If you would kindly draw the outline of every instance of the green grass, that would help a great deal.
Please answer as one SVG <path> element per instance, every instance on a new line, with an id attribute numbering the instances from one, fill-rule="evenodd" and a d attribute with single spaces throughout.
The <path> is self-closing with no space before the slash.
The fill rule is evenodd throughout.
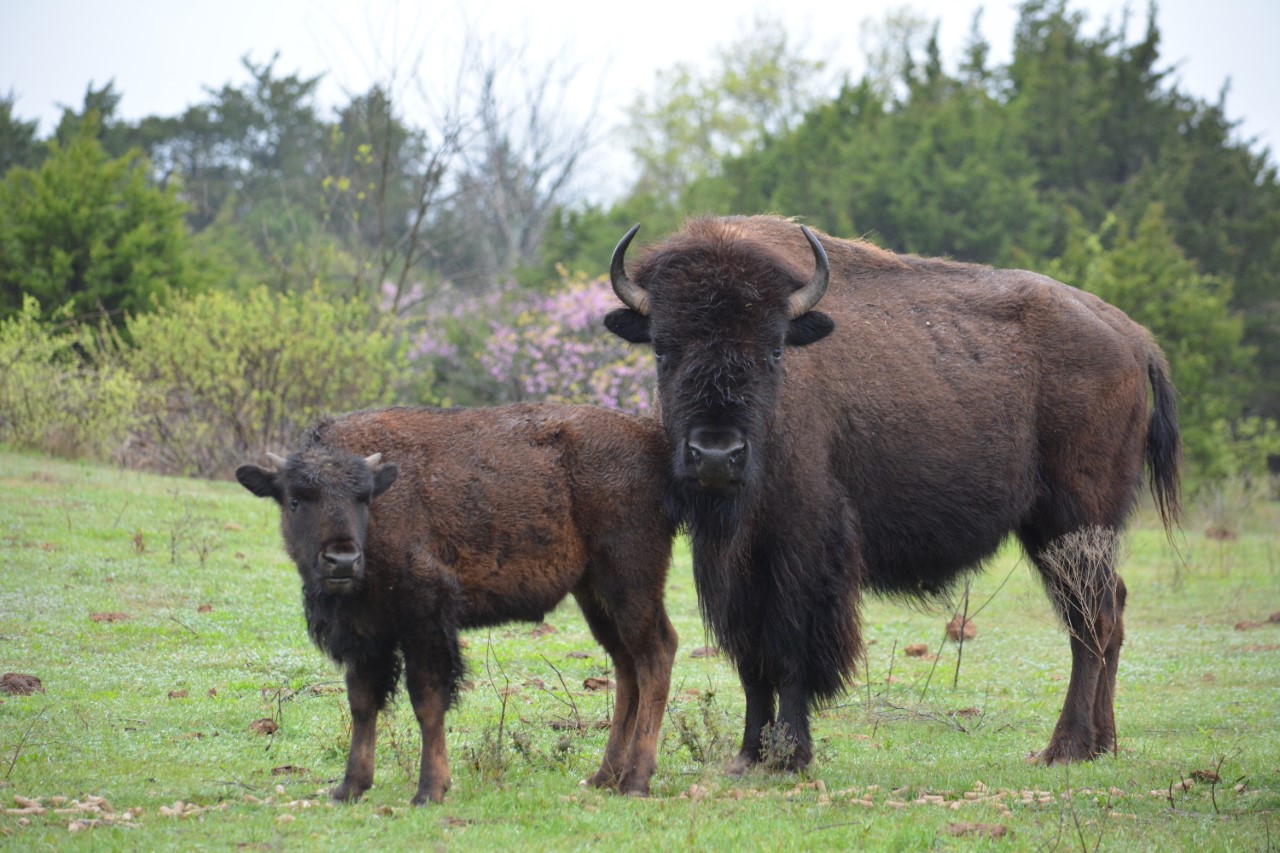
<path id="1" fill-rule="evenodd" d="M 854 690 L 815 719 L 816 760 L 803 777 L 757 773 L 735 781 L 720 772 L 738 739 L 743 697 L 726 661 L 690 655 L 707 642 L 697 616 L 687 549 L 679 546 L 667 594 L 681 642 L 652 797 L 640 801 L 578 787 L 599 762 L 612 695 L 584 689 L 585 678 L 608 675 L 608 664 L 570 601 L 547 617 L 551 634 L 521 623 L 467 635 L 471 685 L 448 720 L 453 787 L 444 805 L 412 809 L 419 741 L 412 713 L 402 698 L 381 722 L 377 784 L 358 805 L 332 807 L 324 793 L 341 774 L 350 732 L 340 674 L 306 640 L 295 571 L 281 549 L 275 509 L 232 484 L 155 477 L 109 468 L 0 452 L 0 671 L 37 675 L 46 692 L 0 699 L 0 845 L 18 849 L 357 849 L 366 842 L 380 849 L 949 849 L 1258 850 L 1280 844 L 1280 625 L 1264 621 L 1280 607 L 1280 506 L 1254 505 L 1236 540 L 1208 540 L 1194 516 L 1179 539 L 1179 557 L 1149 519 L 1128 535 L 1124 573 L 1129 589 L 1128 631 L 1116 703 L 1122 753 L 1071 769 L 1030 766 L 1024 756 L 1045 745 L 1060 706 L 1069 665 L 1066 641 L 1032 572 L 1012 547 L 998 556 L 969 592 L 978 632 L 957 666 L 957 647 L 941 640 L 950 612 L 869 600 L 862 613 L 869 654 Z M 960 823 L 1003 826 L 1003 839 L 947 833 Z M 935 663 L 902 654 L 909 643 L 926 643 L 942 657 Z M 19 814 L 19 797 L 37 801 L 44 813 Z M 263 717 L 279 724 L 273 736 L 250 730 Z M 1207 769 L 1222 781 L 1182 783 Z M 124 621 L 93 621 L 103 613 L 126 614 Z M 1264 624 L 1237 631 L 1244 619 Z"/>

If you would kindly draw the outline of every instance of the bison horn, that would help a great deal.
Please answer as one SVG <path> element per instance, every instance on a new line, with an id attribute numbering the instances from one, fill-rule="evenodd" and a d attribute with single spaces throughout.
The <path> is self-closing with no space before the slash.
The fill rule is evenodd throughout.
<path id="1" fill-rule="evenodd" d="M 269 451 L 265 455 L 270 463 L 278 470 L 282 470 L 286 466 L 287 460 Z"/>
<path id="2" fill-rule="evenodd" d="M 369 469 L 372 470 L 376 469 L 380 464 L 382 460 L 382 453 L 374 453 L 364 459 L 364 462 Z"/>
<path id="3" fill-rule="evenodd" d="M 789 318 L 794 319 L 812 310 L 826 292 L 829 278 L 829 262 L 825 251 L 819 241 L 807 227 L 802 224 L 801 229 L 813 251 L 816 267 L 813 275 L 808 283 L 791 294 L 788 301 Z"/>
<path id="4" fill-rule="evenodd" d="M 617 245 L 613 254 L 610 267 L 610 278 L 614 292 L 624 304 L 642 316 L 649 316 L 649 294 L 645 289 L 630 281 L 625 272 L 624 260 L 626 251 L 632 239 L 640 228 L 640 224 L 635 224 L 624 236 Z"/>

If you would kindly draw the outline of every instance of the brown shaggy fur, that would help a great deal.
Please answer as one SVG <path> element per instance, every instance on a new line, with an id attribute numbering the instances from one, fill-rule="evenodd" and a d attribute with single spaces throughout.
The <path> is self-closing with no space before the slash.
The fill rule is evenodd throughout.
<path id="1" fill-rule="evenodd" d="M 1072 673 L 1062 713 L 1043 757 L 1048 762 L 1085 760 L 1116 748 L 1112 700 L 1123 629 L 1124 587 L 1109 560 L 1096 566 L 1106 576 L 1069 588 L 1042 556 L 1055 542 L 1081 529 L 1121 530 L 1140 491 L 1144 459 L 1166 526 L 1176 518 L 1179 442 L 1174 394 L 1164 358 L 1146 330 L 1097 297 L 1033 273 L 894 254 L 865 243 L 817 234 L 830 263 L 830 287 L 812 311 L 789 320 L 786 300 L 813 275 L 816 257 L 797 224 L 777 217 L 697 219 L 634 262 L 628 278 L 648 294 L 648 315 L 622 308 L 605 319 L 616 335 L 655 347 L 662 418 L 673 447 L 670 505 L 692 534 L 695 574 L 703 616 L 738 668 L 748 705 L 737 771 L 761 760 L 765 725 L 791 739 L 786 766 L 801 768 L 810 760 L 809 710 L 844 689 L 863 648 L 857 613 L 863 588 L 908 598 L 943 594 L 990 557 L 1009 534 L 1017 536 L 1039 569 L 1071 633 Z"/>
<path id="2" fill-rule="evenodd" d="M 403 672 L 422 735 L 421 775 L 414 803 L 441 801 L 450 783 L 443 721 L 463 672 L 457 631 L 516 620 L 539 621 L 567 595 L 574 595 L 595 637 L 614 659 L 617 688 L 615 711 L 603 761 L 589 783 L 635 794 L 648 793 L 677 641 L 662 602 L 673 531 L 662 506 L 668 451 L 659 424 L 592 407 L 531 404 L 489 409 L 391 409 L 350 414 L 317 424 L 281 470 L 242 465 L 236 477 L 252 492 L 280 503 L 285 544 L 301 575 L 309 631 L 317 645 L 345 667 L 353 724 L 352 746 L 345 775 L 332 797 L 352 801 L 373 784 L 376 718 Z"/>

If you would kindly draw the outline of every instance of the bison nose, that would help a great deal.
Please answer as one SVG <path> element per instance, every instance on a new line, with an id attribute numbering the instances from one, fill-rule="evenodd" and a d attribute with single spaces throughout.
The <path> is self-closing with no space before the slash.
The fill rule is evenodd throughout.
<path id="1" fill-rule="evenodd" d="M 693 476 L 702 484 L 715 487 L 728 485 L 737 482 L 741 477 L 746 462 L 747 448 L 742 434 L 736 429 L 712 429 L 699 427 L 691 431 L 686 445 L 685 462 Z"/>
<path id="2" fill-rule="evenodd" d="M 323 567 L 326 581 L 339 583 L 348 582 L 355 578 L 361 559 L 361 554 L 358 549 L 350 548 L 337 548 L 333 549 L 327 549 L 322 553 Z"/>

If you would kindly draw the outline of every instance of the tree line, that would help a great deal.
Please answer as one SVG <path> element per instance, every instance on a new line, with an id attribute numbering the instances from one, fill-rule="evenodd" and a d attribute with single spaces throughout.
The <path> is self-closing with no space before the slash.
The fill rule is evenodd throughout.
<path id="1" fill-rule="evenodd" d="M 1085 16 L 1063 0 L 1027 0 L 1020 7 L 1010 62 L 995 66 L 976 19 L 961 57 L 943 61 L 934 24 L 901 11 L 885 15 L 865 49 L 869 69 L 857 79 L 802 53 L 776 21 L 761 20 L 737 41 L 718 47 L 710 65 L 665 68 L 631 105 L 627 126 L 637 177 L 616 200 L 586 204 L 572 194 L 573 181 L 593 153 L 595 116 L 568 116 L 554 62 L 539 66 L 477 41 L 457 79 L 410 120 L 405 86 L 378 84 L 325 114 L 315 92 L 320 78 L 280 73 L 277 61 L 244 60 L 249 82 L 214 89 L 182 114 L 124 121 L 114 85 L 92 86 L 46 138 L 15 112 L 13 95 L 0 99 L 0 312 L 10 330 L 106 319 L 107 330 L 60 350 L 60 370 L 90 354 L 179 346 L 155 335 L 200 300 L 211 317 L 251 304 L 260 314 L 328 303 L 342 309 L 296 325 L 321 335 L 324 321 L 348 336 L 366 328 L 381 346 L 395 346 L 396 375 L 368 380 L 376 399 L 480 404 L 555 392 L 641 401 L 644 366 L 625 351 L 587 357 L 582 322 L 556 294 L 577 293 L 576 305 L 591 304 L 614 242 L 635 221 L 656 239 L 692 214 L 782 212 L 835 235 L 864 237 L 894 250 L 1036 269 L 1103 295 L 1153 330 L 1170 356 L 1194 466 L 1207 475 L 1259 470 L 1280 447 L 1280 185 L 1269 153 L 1240 138 L 1222 97 L 1211 104 L 1179 90 L 1161 59 L 1157 9 L 1153 5 L 1136 40 L 1121 26 L 1088 33 Z M 571 330 L 574 358 L 534 333 L 533 310 L 550 327 Z M 278 435 L 242 425 L 243 444 L 209 457 L 220 460 Z M 158 411 L 170 418 L 181 392 L 171 387 Z M 242 362 L 284 359 L 243 353 Z M 282 431 L 294 420 L 273 409 Z M 217 472 L 188 461 L 178 469 Z"/>

